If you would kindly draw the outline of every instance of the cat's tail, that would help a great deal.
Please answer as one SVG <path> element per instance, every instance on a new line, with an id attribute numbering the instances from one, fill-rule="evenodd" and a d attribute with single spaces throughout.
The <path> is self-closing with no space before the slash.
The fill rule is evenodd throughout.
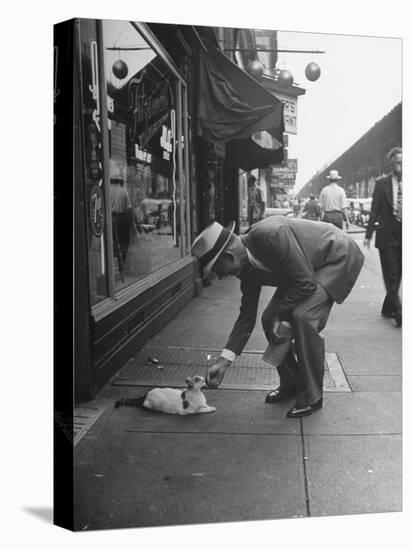
<path id="1" fill-rule="evenodd" d="M 135 398 L 124 398 L 116 401 L 115 404 L 115 408 L 117 408 L 121 406 L 126 406 L 143 407 L 143 405 L 147 395 L 147 393 L 142 396 Z"/>

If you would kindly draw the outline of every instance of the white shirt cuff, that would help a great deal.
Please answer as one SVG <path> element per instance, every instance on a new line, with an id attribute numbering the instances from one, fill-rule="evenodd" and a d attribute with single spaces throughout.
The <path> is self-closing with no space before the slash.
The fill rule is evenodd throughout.
<path id="1" fill-rule="evenodd" d="M 237 356 L 236 355 L 233 351 L 230 350 L 225 348 L 221 353 L 221 357 L 232 362 L 236 359 Z"/>

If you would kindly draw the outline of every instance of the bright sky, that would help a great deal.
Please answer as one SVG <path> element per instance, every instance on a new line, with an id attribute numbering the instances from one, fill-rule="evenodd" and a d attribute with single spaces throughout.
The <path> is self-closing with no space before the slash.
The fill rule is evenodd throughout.
<path id="1" fill-rule="evenodd" d="M 295 54 L 279 53 L 278 68 L 286 68 L 292 72 L 296 84 L 306 89 L 306 94 L 298 99 L 298 109 L 297 136 L 289 135 L 289 158 L 298 158 L 298 172 L 296 182 L 296 189 L 302 187 L 318 169 L 340 155 L 394 107 L 402 98 L 402 40 L 394 38 L 383 38 L 288 32 L 278 32 L 278 49 L 323 50 L 326 54 Z M 315 82 L 308 81 L 305 76 L 305 66 L 312 61 L 318 63 L 321 69 L 321 77 Z"/>

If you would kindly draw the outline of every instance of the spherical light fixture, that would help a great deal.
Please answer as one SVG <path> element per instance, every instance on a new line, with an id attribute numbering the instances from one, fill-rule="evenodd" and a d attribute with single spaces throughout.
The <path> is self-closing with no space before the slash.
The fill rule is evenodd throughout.
<path id="1" fill-rule="evenodd" d="M 262 65 L 259 61 L 255 60 L 250 60 L 246 68 L 247 73 L 257 80 L 261 80 L 263 76 L 264 72 L 263 66 Z"/>
<path id="2" fill-rule="evenodd" d="M 112 70 L 114 75 L 119 79 L 123 79 L 127 76 L 128 72 L 128 68 L 127 64 L 123 61 L 119 59 L 113 63 Z"/>
<path id="3" fill-rule="evenodd" d="M 307 66 L 305 70 L 305 74 L 306 78 L 310 81 L 316 81 L 319 77 L 321 73 L 321 69 L 320 68 L 316 63 L 312 62 L 307 65 Z"/>
<path id="4" fill-rule="evenodd" d="M 286 87 L 291 86 L 293 83 L 294 78 L 291 72 L 285 69 L 282 69 L 278 74 L 278 81 L 281 86 Z"/>

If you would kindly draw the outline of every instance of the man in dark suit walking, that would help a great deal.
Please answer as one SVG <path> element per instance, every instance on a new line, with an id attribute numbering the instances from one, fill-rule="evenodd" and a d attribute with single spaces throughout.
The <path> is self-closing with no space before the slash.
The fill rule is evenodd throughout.
<path id="1" fill-rule="evenodd" d="M 376 227 L 375 245 L 379 250 L 382 272 L 386 291 L 386 295 L 382 306 L 381 313 L 384 317 L 394 317 L 398 328 L 402 323 L 402 315 L 399 291 L 402 274 L 402 148 L 396 147 L 389 152 L 388 157 L 391 167 L 390 173 L 376 180 L 371 207 L 371 212 L 363 244 L 369 249 L 373 233 Z M 377 221 L 378 226 L 374 227 Z"/>
<path id="2" fill-rule="evenodd" d="M 309 415 L 322 407 L 325 350 L 323 337 L 320 333 L 325 327 L 333 302 L 341 303 L 349 295 L 362 267 L 365 258 L 351 237 L 331 224 L 274 216 L 256 223 L 246 235 L 238 236 L 233 233 L 234 221 L 229 229 L 213 221 L 193 242 L 192 253 L 200 262 L 205 278 L 212 269 L 219 278 L 230 274 L 240 278 L 242 296 L 239 316 L 234 325 L 225 347 L 216 363 L 208 369 L 207 380 L 209 387 L 217 387 L 222 381 L 227 368 L 243 350 L 255 326 L 261 286 L 273 286 L 277 288 L 262 317 L 262 325 L 268 341 L 280 342 L 278 330 L 281 321 L 291 322 L 295 342 L 296 358 L 291 348 L 279 369 L 280 386 L 267 395 L 266 402 L 275 403 L 296 396 L 295 406 L 287 413 L 288 417 L 295 418 Z"/>

